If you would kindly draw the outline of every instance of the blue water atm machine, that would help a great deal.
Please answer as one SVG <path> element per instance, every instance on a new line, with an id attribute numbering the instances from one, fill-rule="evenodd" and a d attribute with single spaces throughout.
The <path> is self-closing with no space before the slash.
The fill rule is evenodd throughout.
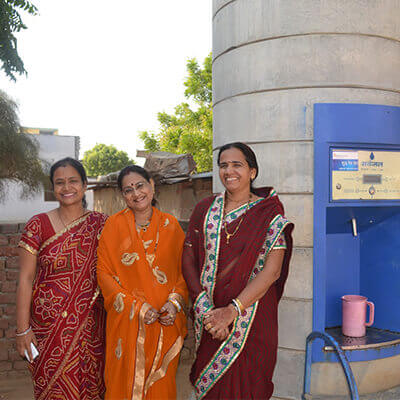
<path id="1" fill-rule="evenodd" d="M 314 104 L 314 265 L 313 330 L 328 333 L 335 338 L 345 352 L 353 369 L 365 368 L 365 362 L 370 364 L 369 373 L 376 382 L 376 389 L 383 390 L 388 386 L 400 386 L 400 107 L 359 104 Z M 364 337 L 354 338 L 342 335 L 342 295 L 363 295 L 375 304 L 375 319 L 373 325 L 367 329 Z M 326 363 L 338 363 L 335 353 L 321 341 L 313 344 L 313 363 L 325 363 L 324 373 L 329 374 Z M 397 376 L 384 383 L 385 365 L 397 369 Z M 367 391 L 371 392 L 373 388 L 370 381 Z M 381 363 L 382 358 L 391 363 Z"/>

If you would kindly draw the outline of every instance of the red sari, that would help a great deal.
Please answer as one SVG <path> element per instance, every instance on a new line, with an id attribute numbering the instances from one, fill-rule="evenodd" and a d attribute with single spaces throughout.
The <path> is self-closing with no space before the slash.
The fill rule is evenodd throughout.
<path id="1" fill-rule="evenodd" d="M 97 247 L 100 234 L 106 219 L 106 215 L 95 212 L 89 212 L 70 224 L 62 231 L 55 233 L 47 214 L 37 214 L 26 224 L 19 246 L 37 256 L 37 270 L 33 288 L 31 316 L 31 325 L 37 339 L 39 355 L 30 366 L 33 378 L 35 399 L 46 399 L 91 400 L 103 398 L 104 390 L 103 372 L 104 368 L 104 339 L 105 313 L 96 280 Z"/>
<path id="2" fill-rule="evenodd" d="M 275 192 L 268 190 L 266 198 L 252 202 L 246 212 L 246 206 L 242 206 L 226 215 L 227 231 L 233 233 L 243 217 L 241 225 L 235 234 L 231 236 L 228 245 L 223 227 L 224 194 L 208 198 L 198 204 L 192 215 L 185 243 L 183 258 L 183 273 L 193 300 L 194 323 L 196 347 L 196 357 L 190 376 L 197 399 L 269 399 L 273 392 L 272 377 L 276 361 L 278 334 L 277 309 L 288 273 L 288 268 L 292 247 L 291 233 L 293 226 L 284 216 L 283 208 Z M 283 235 L 286 242 L 286 249 L 280 278 L 274 283 L 263 297 L 245 310 L 242 316 L 237 317 L 232 324 L 229 335 L 223 342 L 212 339 L 211 335 L 203 328 L 203 314 L 210 309 L 227 306 L 262 269 L 266 258 L 270 251 L 274 249 Z"/>

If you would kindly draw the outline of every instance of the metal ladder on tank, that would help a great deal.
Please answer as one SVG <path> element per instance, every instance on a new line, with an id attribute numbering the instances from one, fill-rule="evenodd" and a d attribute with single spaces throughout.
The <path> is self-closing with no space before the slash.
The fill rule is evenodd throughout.
<path id="1" fill-rule="evenodd" d="M 305 361 L 304 384 L 303 389 L 302 400 L 312 400 L 312 397 L 310 393 L 311 379 L 312 351 L 312 343 L 316 338 L 321 339 L 327 344 L 331 345 L 339 359 L 346 377 L 352 400 L 359 400 L 358 389 L 349 363 L 345 353 L 334 338 L 328 334 L 317 331 L 314 331 L 310 334 L 309 334 L 306 340 L 306 356 Z"/>

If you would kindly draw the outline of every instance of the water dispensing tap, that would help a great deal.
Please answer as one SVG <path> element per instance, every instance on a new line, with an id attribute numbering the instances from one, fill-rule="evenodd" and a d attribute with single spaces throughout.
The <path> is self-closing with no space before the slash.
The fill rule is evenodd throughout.
<path id="1" fill-rule="evenodd" d="M 352 221 L 353 236 L 356 237 L 357 237 L 357 225 L 356 218 L 352 218 L 351 223 Z"/>

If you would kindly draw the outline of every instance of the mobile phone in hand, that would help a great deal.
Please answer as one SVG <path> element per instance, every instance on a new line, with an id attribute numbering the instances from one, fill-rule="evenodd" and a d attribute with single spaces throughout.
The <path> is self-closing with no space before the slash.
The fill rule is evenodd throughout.
<path id="1" fill-rule="evenodd" d="M 26 349 L 24 353 L 24 354 L 26 358 L 29 362 L 32 362 L 39 354 L 39 353 L 35 345 L 31 341 L 30 346 L 31 346 L 32 360 L 30 360 L 29 355 L 27 351 Z"/>

